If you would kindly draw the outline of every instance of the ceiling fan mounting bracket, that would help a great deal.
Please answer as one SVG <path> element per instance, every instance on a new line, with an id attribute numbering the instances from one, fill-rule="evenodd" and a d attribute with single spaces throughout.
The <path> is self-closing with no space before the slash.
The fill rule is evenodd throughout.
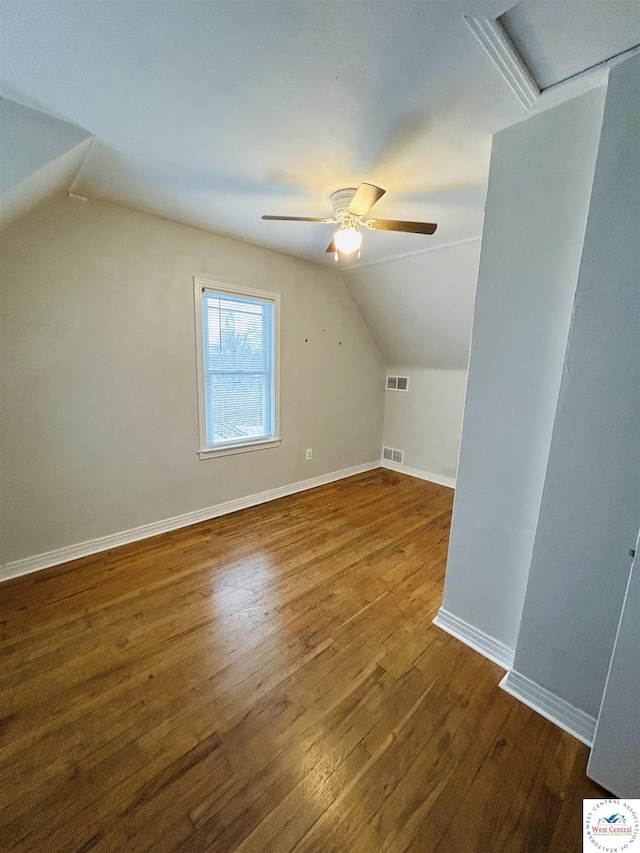
<path id="1" fill-rule="evenodd" d="M 348 224 L 355 221 L 360 218 L 350 214 L 348 208 L 356 193 L 357 188 L 343 188 L 335 191 L 330 196 L 335 218 L 342 224 Z"/>

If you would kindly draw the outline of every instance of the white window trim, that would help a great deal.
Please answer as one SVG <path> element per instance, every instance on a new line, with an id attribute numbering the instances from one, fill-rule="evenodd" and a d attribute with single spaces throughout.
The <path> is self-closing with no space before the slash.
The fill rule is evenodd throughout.
<path id="1" fill-rule="evenodd" d="M 228 284 L 195 276 L 194 281 L 195 326 L 199 445 L 197 453 L 200 459 L 222 456 L 275 447 L 281 444 L 280 426 L 280 294 Z M 205 290 L 255 298 L 273 302 L 275 311 L 274 348 L 274 435 L 255 439 L 251 438 L 221 443 L 215 447 L 206 446 L 206 431 L 204 362 L 202 318 L 202 294 Z"/>

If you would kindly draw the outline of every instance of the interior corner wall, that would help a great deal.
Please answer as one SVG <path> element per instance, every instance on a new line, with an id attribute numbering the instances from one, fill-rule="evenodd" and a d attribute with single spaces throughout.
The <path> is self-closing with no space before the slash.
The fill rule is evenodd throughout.
<path id="1" fill-rule="evenodd" d="M 415 254 L 342 270 L 340 273 L 375 340 L 387 365 L 408 367 L 466 371 L 467 367 L 481 241 L 474 239 L 457 244 L 427 250 Z"/>
<path id="2" fill-rule="evenodd" d="M 640 705 L 640 657 L 638 653 L 640 645 L 638 617 L 640 610 L 640 535 L 637 542 L 636 555 L 630 575 L 598 720 L 586 774 L 618 797 L 640 798 L 640 727 L 638 720 Z"/>
<path id="3" fill-rule="evenodd" d="M 384 445 L 404 452 L 404 468 L 417 475 L 449 484 L 456 476 L 470 339 L 481 241 L 475 238 L 458 244 L 436 248 L 416 254 L 343 270 L 341 274 L 376 341 L 388 366 L 388 373 L 409 377 L 409 392 L 387 391 L 385 397 Z"/>
<path id="4" fill-rule="evenodd" d="M 406 368 L 401 366 L 388 368 L 388 374 L 409 377 L 408 392 L 386 390 L 383 441 L 385 446 L 404 451 L 404 466 L 423 473 L 428 480 L 431 474 L 449 480 L 455 480 L 462 422 L 466 377 L 466 370 L 445 370 Z"/>
<path id="5" fill-rule="evenodd" d="M 634 548 L 640 519 L 640 244 L 638 237 L 640 198 L 640 112 L 637 105 L 640 88 L 640 55 L 611 68 L 580 271 L 560 391 L 514 666 L 517 671 L 593 718 L 598 713 L 631 564 L 629 549 Z"/>
<path id="6" fill-rule="evenodd" d="M 2 128 L 2 158 L 0 164 L 0 192 L 4 193 L 91 137 L 91 133 L 77 126 L 24 106 L 6 98 L 0 98 L 0 124 Z"/>
<path id="7" fill-rule="evenodd" d="M 63 197 L 39 208 L 0 232 L 2 258 L 0 384 L 0 434 L 2 562 L 11 562 L 380 459 L 386 368 L 340 276 L 332 270 L 104 202 L 83 202 Z M 281 293 L 281 446 L 199 461 L 193 275 Z M 313 448 L 313 461 L 305 462 L 305 448 Z"/>
<path id="8" fill-rule="evenodd" d="M 442 609 L 477 632 L 515 649 L 547 463 L 573 301 L 577 281 L 603 113 L 604 89 L 595 89 L 506 129 L 494 137 L 484 224 L 455 500 L 443 605 Z"/>
<path id="9" fill-rule="evenodd" d="M 23 216 L 39 205 L 71 187 L 93 142 L 93 135 L 77 126 L 24 106 L 6 98 L 0 97 L 0 124 L 2 135 L 2 155 L 0 159 L 0 229 Z"/>

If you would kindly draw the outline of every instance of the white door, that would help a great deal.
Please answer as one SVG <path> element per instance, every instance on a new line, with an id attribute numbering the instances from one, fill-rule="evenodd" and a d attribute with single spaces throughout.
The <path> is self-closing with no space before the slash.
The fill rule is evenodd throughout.
<path id="1" fill-rule="evenodd" d="M 589 776 L 620 798 L 640 798 L 640 567 L 640 535 L 631 568 L 630 576 L 595 734 L 594 742 L 587 770 Z"/>

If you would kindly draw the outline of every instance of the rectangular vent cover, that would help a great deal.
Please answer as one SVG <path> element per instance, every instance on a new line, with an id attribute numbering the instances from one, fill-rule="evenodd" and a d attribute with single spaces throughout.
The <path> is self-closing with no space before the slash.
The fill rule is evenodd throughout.
<path id="1" fill-rule="evenodd" d="M 392 461 L 393 459 L 393 451 L 391 448 L 383 447 L 383 459 L 388 461 Z"/>
<path id="2" fill-rule="evenodd" d="M 401 450 L 386 447 L 382 447 L 382 456 L 383 460 L 393 462 L 399 464 L 403 464 L 403 451 Z"/>
<path id="3" fill-rule="evenodd" d="M 388 375 L 386 385 L 387 390 L 408 391 L 408 385 L 409 381 L 408 377 L 398 376 L 394 376 Z"/>

